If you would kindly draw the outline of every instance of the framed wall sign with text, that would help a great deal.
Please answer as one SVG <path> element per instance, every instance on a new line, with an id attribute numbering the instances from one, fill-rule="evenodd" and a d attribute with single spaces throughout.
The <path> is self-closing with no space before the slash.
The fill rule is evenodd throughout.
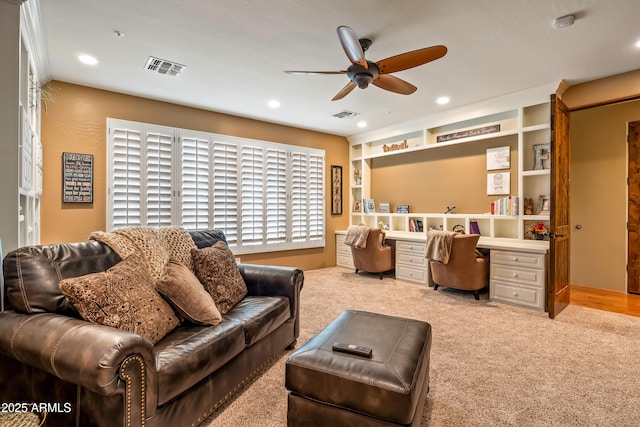
<path id="1" fill-rule="evenodd" d="M 84 154 L 64 152 L 62 156 L 63 184 L 62 201 L 66 203 L 93 203 L 93 166 L 94 156 L 91 154 Z"/>

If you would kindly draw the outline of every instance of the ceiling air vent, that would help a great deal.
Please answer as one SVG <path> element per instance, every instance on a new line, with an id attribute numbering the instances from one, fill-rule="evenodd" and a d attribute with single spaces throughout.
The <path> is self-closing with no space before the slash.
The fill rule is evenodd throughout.
<path id="1" fill-rule="evenodd" d="M 342 119 L 343 118 L 352 118 L 360 114 L 355 112 L 345 110 L 341 112 L 333 115 L 334 117 Z"/>
<path id="2" fill-rule="evenodd" d="M 173 62 L 153 57 L 149 57 L 149 59 L 145 67 L 145 69 L 165 75 L 172 76 L 176 76 L 180 74 L 186 67 L 183 65 Z"/>

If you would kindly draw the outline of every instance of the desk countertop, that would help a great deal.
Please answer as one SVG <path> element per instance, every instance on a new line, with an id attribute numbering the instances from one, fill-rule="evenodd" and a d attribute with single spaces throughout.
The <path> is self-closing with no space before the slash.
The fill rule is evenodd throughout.
<path id="1" fill-rule="evenodd" d="M 549 241 L 523 240 L 508 238 L 493 238 L 481 236 L 478 242 L 478 247 L 488 249 L 506 250 L 532 252 L 546 253 L 549 249 Z M 421 242 L 426 242 L 426 233 L 414 232 L 386 231 L 386 240 L 393 240 L 410 241 Z M 335 234 L 346 234 L 346 230 L 338 230 Z"/>

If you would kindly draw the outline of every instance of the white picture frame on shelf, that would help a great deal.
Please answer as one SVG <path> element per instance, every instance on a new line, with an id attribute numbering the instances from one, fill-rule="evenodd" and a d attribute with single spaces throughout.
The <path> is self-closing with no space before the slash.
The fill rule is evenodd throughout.
<path id="1" fill-rule="evenodd" d="M 510 195 L 510 172 L 500 172 L 498 173 L 491 173 L 487 174 L 487 195 Z"/>
<path id="2" fill-rule="evenodd" d="M 490 148 L 486 149 L 486 156 L 487 170 L 495 170 L 510 169 L 510 146 Z"/>
<path id="3" fill-rule="evenodd" d="M 375 203 L 373 199 L 365 199 L 367 198 L 363 199 L 363 212 L 366 213 L 375 213 Z"/>
<path id="4" fill-rule="evenodd" d="M 379 213 L 390 213 L 390 203 L 388 202 L 380 202 L 379 205 Z"/>

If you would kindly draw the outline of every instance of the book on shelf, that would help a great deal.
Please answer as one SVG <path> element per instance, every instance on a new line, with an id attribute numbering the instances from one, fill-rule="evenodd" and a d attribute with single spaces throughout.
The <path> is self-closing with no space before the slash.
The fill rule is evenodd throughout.
<path id="1" fill-rule="evenodd" d="M 491 214 L 498 215 L 506 215 L 511 216 L 518 215 L 519 211 L 519 197 L 515 196 L 508 196 L 503 198 L 498 199 L 491 203 Z"/>

